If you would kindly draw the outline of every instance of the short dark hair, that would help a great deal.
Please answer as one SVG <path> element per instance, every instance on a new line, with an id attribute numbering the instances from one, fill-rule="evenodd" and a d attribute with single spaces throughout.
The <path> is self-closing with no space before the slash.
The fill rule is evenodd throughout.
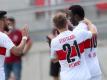
<path id="1" fill-rule="evenodd" d="M 79 5 L 73 5 L 69 7 L 69 9 L 72 13 L 74 15 L 78 15 L 82 20 L 85 16 L 85 13 L 83 7 Z"/>
<path id="2" fill-rule="evenodd" d="M 5 11 L 0 11 L 0 19 L 5 18 L 5 15 L 8 13 Z"/>
<path id="3" fill-rule="evenodd" d="M 67 21 L 67 20 L 66 16 L 62 13 L 58 13 L 54 16 L 53 20 L 55 27 L 59 28 L 57 29 L 62 29 L 66 27 Z"/>
<path id="4" fill-rule="evenodd" d="M 15 23 L 15 19 L 13 17 L 8 17 L 10 18 L 6 19 L 12 22 Z"/>

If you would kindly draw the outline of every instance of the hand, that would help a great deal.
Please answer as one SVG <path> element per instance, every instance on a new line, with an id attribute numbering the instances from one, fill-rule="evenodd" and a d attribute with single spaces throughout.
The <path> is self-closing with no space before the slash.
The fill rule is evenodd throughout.
<path id="1" fill-rule="evenodd" d="M 52 40 L 54 37 L 54 35 L 53 34 L 49 34 L 48 37 L 48 38 Z"/>
<path id="2" fill-rule="evenodd" d="M 54 36 L 55 37 L 58 35 L 58 31 L 56 29 Z"/>
<path id="3" fill-rule="evenodd" d="M 25 54 L 26 53 L 21 53 L 20 56 L 24 56 Z"/>
<path id="4" fill-rule="evenodd" d="M 24 36 L 28 37 L 28 31 L 29 33 L 28 28 L 28 26 L 26 25 L 22 28 L 21 32 L 22 30 L 22 38 Z"/>
<path id="5" fill-rule="evenodd" d="M 83 22 L 88 25 L 92 24 L 92 23 L 89 19 L 85 18 L 84 18 Z"/>

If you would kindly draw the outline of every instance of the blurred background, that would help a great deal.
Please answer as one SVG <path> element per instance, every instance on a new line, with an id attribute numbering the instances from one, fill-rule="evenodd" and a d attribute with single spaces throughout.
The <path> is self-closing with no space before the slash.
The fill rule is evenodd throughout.
<path id="1" fill-rule="evenodd" d="M 33 45 L 31 49 L 27 55 L 23 57 L 23 65 L 22 76 L 22 80 L 52 80 L 50 76 L 49 75 L 49 67 L 50 63 L 49 58 L 49 49 L 48 44 L 46 41 L 46 36 L 50 33 L 53 26 L 52 25 L 52 17 L 55 12 L 60 9 L 65 9 L 74 4 L 78 4 L 82 5 L 85 10 L 86 16 L 88 18 L 97 26 L 99 34 L 98 37 L 98 48 L 97 50 L 99 59 L 103 74 L 103 80 L 107 80 L 107 67 L 106 69 L 107 63 L 107 42 L 107 0 L 0 0 L 0 10 L 5 10 L 8 12 L 7 16 L 12 17 L 14 17 L 16 20 L 16 24 L 18 28 L 22 28 L 24 24 L 28 24 L 29 26 L 30 34 L 31 38 L 33 41 Z"/>

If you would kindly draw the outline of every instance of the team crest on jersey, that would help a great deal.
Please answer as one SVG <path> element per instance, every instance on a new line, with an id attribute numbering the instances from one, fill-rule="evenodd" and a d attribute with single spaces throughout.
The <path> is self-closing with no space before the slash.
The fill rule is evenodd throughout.
<path id="1" fill-rule="evenodd" d="M 17 41 L 18 37 L 19 36 L 15 35 L 13 37 L 13 41 Z"/>

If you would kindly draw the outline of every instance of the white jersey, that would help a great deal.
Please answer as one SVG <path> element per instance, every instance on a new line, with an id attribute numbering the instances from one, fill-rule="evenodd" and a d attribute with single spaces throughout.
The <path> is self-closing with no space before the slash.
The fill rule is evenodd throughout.
<path id="1" fill-rule="evenodd" d="M 92 36 L 91 32 L 83 30 L 77 31 L 76 30 L 74 31 L 73 32 L 68 30 L 69 31 L 65 31 L 61 33 L 55 38 L 52 40 L 51 45 L 51 59 L 53 59 L 57 57 L 58 57 L 59 62 L 61 66 L 61 70 L 60 75 L 61 80 L 89 80 L 90 78 L 91 77 L 87 66 L 86 63 L 84 55 L 84 44 L 83 42 L 87 39 L 92 37 Z"/>
<path id="2" fill-rule="evenodd" d="M 85 42 L 85 58 L 90 72 L 92 77 L 94 77 L 100 75 L 101 75 L 101 71 L 99 63 L 96 52 L 97 42 L 97 35 L 93 36 L 91 39 L 87 39 Z M 81 22 L 80 23 L 79 25 L 81 25 L 75 28 L 79 30 L 83 29 L 87 31 L 88 31 L 87 25 L 85 23 Z M 97 28 L 95 26 L 93 25 L 95 28 Z M 96 30 L 97 30 L 98 29 L 96 29 Z"/>
<path id="3" fill-rule="evenodd" d="M 10 51 L 10 49 L 15 45 L 13 43 L 7 35 L 1 32 L 0 33 L 0 80 L 5 80 L 4 69 L 4 64 L 5 56 L 9 55 L 9 52 L 6 51 Z"/>

